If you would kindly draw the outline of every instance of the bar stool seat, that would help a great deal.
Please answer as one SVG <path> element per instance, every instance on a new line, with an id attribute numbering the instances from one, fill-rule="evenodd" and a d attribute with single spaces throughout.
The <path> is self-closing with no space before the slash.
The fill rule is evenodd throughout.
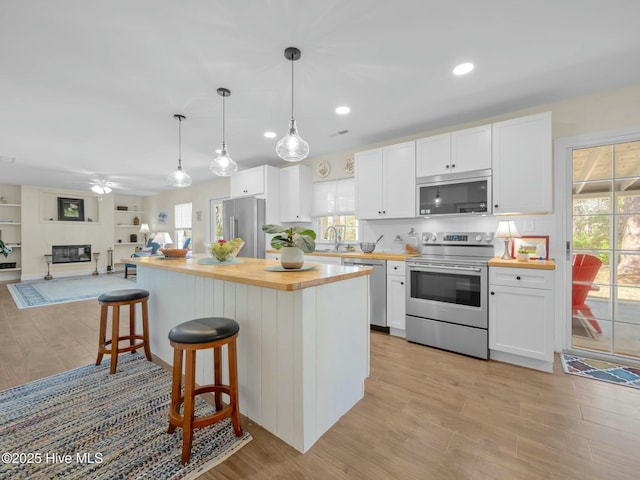
<path id="1" fill-rule="evenodd" d="M 116 372 L 118 354 L 131 351 L 131 353 L 140 348 L 144 348 L 146 358 L 150 361 L 152 360 L 149 344 L 148 331 L 148 305 L 149 291 L 142 289 L 124 289 L 103 293 L 97 298 L 101 305 L 101 311 L 98 353 L 96 365 L 100 365 L 104 354 L 111 354 L 110 375 Z M 129 306 L 129 335 L 121 336 L 119 331 L 120 309 L 124 304 Z M 136 306 L 139 302 L 141 304 L 142 316 L 142 334 L 136 334 Z M 112 307 L 112 334 L 110 340 L 106 340 L 106 335 L 108 311 Z M 129 346 L 120 347 L 118 342 L 129 340 Z"/>
<path id="2" fill-rule="evenodd" d="M 183 429 L 183 443 L 181 461 L 185 465 L 189 460 L 192 446 L 193 430 L 211 425 L 227 417 L 231 417 L 234 432 L 239 438 L 242 434 L 238 404 L 237 361 L 236 341 L 240 327 L 236 321 L 223 317 L 205 317 L 184 322 L 172 328 L 168 335 L 171 344 L 174 350 L 172 389 L 172 398 L 169 413 L 169 422 L 168 433 L 172 434 L 178 426 Z M 195 388 L 195 372 L 196 350 L 213 349 L 214 363 L 214 383 Z M 195 417 L 195 396 L 205 393 L 214 393 L 215 413 L 199 417 Z M 222 348 L 227 344 L 229 384 L 222 384 Z M 183 352 L 186 356 L 184 386 L 184 395 L 181 395 Z M 222 405 L 222 393 L 229 395 L 229 405 Z M 183 405 L 183 415 L 180 414 L 180 405 Z"/>

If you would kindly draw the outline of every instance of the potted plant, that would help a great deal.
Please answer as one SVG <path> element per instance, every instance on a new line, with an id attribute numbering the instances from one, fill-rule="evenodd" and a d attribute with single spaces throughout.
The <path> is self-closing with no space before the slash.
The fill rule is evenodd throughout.
<path id="1" fill-rule="evenodd" d="M 266 233 L 271 234 L 275 234 L 271 240 L 271 246 L 275 249 L 282 251 L 281 258 L 281 264 L 284 269 L 298 269 L 302 267 L 304 263 L 303 253 L 312 253 L 315 249 L 315 245 L 316 233 L 310 229 L 299 229 L 296 227 L 286 227 L 272 224 L 262 225 L 262 230 Z"/>
<path id="2" fill-rule="evenodd" d="M 521 247 L 516 254 L 516 260 L 524 262 L 529 260 L 529 254 L 526 249 Z"/>

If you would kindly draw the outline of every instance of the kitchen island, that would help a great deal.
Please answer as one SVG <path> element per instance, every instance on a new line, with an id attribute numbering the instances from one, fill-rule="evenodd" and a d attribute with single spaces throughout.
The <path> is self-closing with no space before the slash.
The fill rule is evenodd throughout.
<path id="1" fill-rule="evenodd" d="M 279 261 L 239 258 L 242 263 L 221 265 L 200 265 L 198 260 L 207 256 L 197 256 L 188 259 L 167 259 L 160 257 L 130 258 L 127 262 L 137 264 L 137 286 L 149 290 L 149 335 L 152 354 L 168 364 L 172 364 L 173 352 L 167 337 L 169 330 L 179 323 L 203 316 L 225 316 L 236 320 L 241 325 L 238 340 L 238 375 L 241 413 L 303 453 L 364 395 L 364 380 L 369 374 L 369 268 L 316 264 L 312 270 L 293 272 L 266 272 L 265 267 L 278 267 Z M 196 382 L 210 383 L 213 376 L 212 353 L 198 352 Z"/>

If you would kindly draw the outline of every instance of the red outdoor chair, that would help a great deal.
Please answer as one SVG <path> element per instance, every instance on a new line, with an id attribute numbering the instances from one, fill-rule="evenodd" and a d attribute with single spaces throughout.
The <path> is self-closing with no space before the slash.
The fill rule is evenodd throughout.
<path id="1" fill-rule="evenodd" d="M 600 290 L 593 282 L 601 266 L 602 262 L 599 258 L 588 254 L 573 254 L 572 278 L 572 317 L 580 322 L 590 336 L 596 339 L 596 334 L 602 334 L 602 328 L 585 302 L 590 291 Z"/>

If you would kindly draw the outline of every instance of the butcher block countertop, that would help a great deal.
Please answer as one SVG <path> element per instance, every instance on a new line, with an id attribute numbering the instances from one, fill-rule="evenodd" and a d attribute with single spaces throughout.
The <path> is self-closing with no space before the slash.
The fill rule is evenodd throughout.
<path id="1" fill-rule="evenodd" d="M 286 272 L 273 272 L 264 270 L 265 267 L 279 266 L 280 262 L 276 260 L 270 260 L 250 258 L 237 258 L 243 263 L 220 265 L 198 265 L 198 260 L 202 258 L 212 258 L 207 255 L 202 254 L 187 258 L 141 257 L 128 258 L 122 261 L 141 266 L 206 277 L 238 283 L 279 290 L 290 291 L 307 288 L 371 274 L 371 267 L 350 267 L 334 265 L 315 264 L 316 268 L 304 271 Z"/>
<path id="2" fill-rule="evenodd" d="M 388 260 L 403 261 L 411 257 L 419 256 L 419 254 L 403 254 L 384 252 L 365 253 L 361 251 L 346 252 L 346 251 L 337 252 L 331 251 L 315 251 L 311 253 L 305 253 L 305 255 L 316 256 L 325 256 L 345 258 L 354 258 L 371 259 Z M 280 253 L 277 249 L 271 249 L 266 251 L 269 253 Z"/>
<path id="3" fill-rule="evenodd" d="M 487 263 L 491 267 L 504 267 L 517 268 L 534 269 L 551 270 L 555 270 L 556 268 L 555 262 L 552 260 L 531 260 L 523 262 L 515 259 L 505 260 L 500 257 L 494 257 Z"/>

